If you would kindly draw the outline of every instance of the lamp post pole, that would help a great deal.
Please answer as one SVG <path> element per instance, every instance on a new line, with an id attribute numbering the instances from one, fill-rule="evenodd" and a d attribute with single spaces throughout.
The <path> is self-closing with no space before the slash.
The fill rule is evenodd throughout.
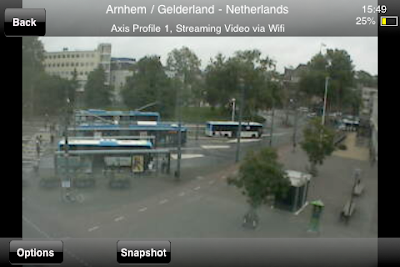
<path id="1" fill-rule="evenodd" d="M 237 134 L 237 143 L 236 158 L 235 163 L 239 162 L 240 150 L 241 132 L 242 122 L 242 118 L 244 106 L 244 91 L 245 87 L 243 78 L 240 78 L 239 80 L 239 84 L 241 91 L 241 96 L 239 110 L 239 122 Z"/>
<path id="2" fill-rule="evenodd" d="M 326 77 L 325 80 L 325 88 L 324 99 L 323 108 L 322 121 L 322 125 L 326 124 L 325 123 L 326 109 L 327 99 L 328 87 L 329 77 Z"/>
<path id="3" fill-rule="evenodd" d="M 235 113 L 235 105 L 236 99 L 234 98 L 232 98 L 232 121 L 234 121 Z"/>
<path id="4" fill-rule="evenodd" d="M 274 96 L 272 96 L 272 103 L 271 114 L 271 118 L 270 135 L 269 146 L 272 147 L 273 135 L 274 119 L 274 112 L 275 114 L 274 105 Z"/>
<path id="5" fill-rule="evenodd" d="M 180 181 L 181 169 L 181 126 L 182 122 L 181 113 L 181 105 L 180 88 L 177 88 L 177 95 L 178 115 L 178 147 L 177 164 L 177 168 L 175 176 L 176 180 L 176 181 Z M 182 87 L 186 86 L 185 85 L 185 75 L 183 75 L 182 82 Z"/>

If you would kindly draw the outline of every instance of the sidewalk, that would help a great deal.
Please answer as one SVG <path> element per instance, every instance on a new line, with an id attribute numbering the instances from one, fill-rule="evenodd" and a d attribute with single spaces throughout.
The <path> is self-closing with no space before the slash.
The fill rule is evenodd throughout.
<path id="1" fill-rule="evenodd" d="M 357 146 L 357 138 L 356 133 L 352 132 L 353 133 L 348 133 L 346 138 L 343 143 L 345 145 L 347 149 L 345 150 L 337 150 L 332 154 L 335 156 L 346 158 L 359 160 L 364 161 L 368 161 L 369 157 L 369 151 L 367 146 Z"/>
<path id="2" fill-rule="evenodd" d="M 325 160 L 323 165 L 318 167 L 318 176 L 311 179 L 308 195 L 308 202 L 321 199 L 325 205 L 321 221 L 321 237 L 377 237 L 377 219 L 378 191 L 377 193 L 378 179 L 377 166 L 371 167 L 368 160 L 368 149 L 360 147 L 355 147 L 355 134 L 351 134 L 347 140 L 348 151 L 344 151 L 336 152 Z M 362 170 L 361 178 L 365 188 L 363 195 L 354 199 L 356 206 L 356 211 L 350 220 L 349 226 L 339 221 L 339 215 L 345 203 L 350 198 L 354 181 L 354 169 L 358 168 Z M 292 153 L 291 147 L 287 146 L 279 150 L 280 160 L 287 169 L 305 172 L 308 164 L 308 159 L 306 153 L 299 147 L 295 153 Z M 306 224 L 309 222 L 311 215 L 311 209 L 310 204 L 298 217 L 299 220 Z"/>

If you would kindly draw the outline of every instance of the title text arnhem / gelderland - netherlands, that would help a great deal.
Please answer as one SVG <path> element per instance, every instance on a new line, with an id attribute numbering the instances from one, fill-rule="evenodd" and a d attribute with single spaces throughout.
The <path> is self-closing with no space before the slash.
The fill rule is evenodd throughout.
<path id="1" fill-rule="evenodd" d="M 223 12 L 223 9 L 219 8 L 216 10 L 215 5 L 207 6 L 200 6 L 192 5 L 188 6 L 180 5 L 173 5 L 169 6 L 163 5 L 159 5 L 155 8 L 153 4 L 150 10 L 150 14 L 154 13 L 163 15 L 166 14 L 176 15 L 183 14 L 192 14 L 196 15 L 211 14 L 215 14 L 217 10 L 217 12 Z M 240 5 L 239 6 L 233 5 L 225 5 L 225 13 L 228 14 L 288 14 L 290 9 L 286 6 L 281 5 L 279 6 L 268 6 L 260 5 L 256 6 Z M 148 10 L 146 6 L 130 6 L 126 5 L 120 6 L 116 6 L 108 5 L 106 10 L 106 14 L 148 14 Z"/>

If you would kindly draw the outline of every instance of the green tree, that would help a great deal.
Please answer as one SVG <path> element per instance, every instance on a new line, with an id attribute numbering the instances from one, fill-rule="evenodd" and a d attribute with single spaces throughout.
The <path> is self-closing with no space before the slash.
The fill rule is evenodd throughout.
<path id="1" fill-rule="evenodd" d="M 35 95 L 35 91 L 37 87 L 36 83 L 44 72 L 44 67 L 42 63 L 44 56 L 44 50 L 42 42 L 36 37 L 23 37 L 22 40 L 23 43 L 22 48 L 22 78 L 23 78 L 22 82 L 23 86 L 22 90 L 23 98 L 23 108 L 24 114 L 30 113 L 32 116 L 35 111 L 35 108 L 33 100 Z"/>
<path id="2" fill-rule="evenodd" d="M 35 90 L 35 94 L 32 100 L 35 107 L 35 113 L 39 115 L 50 114 L 56 115 L 61 112 L 67 103 L 67 98 L 71 101 L 73 95 L 76 88 L 71 80 L 64 79 L 57 76 L 53 76 L 43 73 L 38 76 L 38 79 L 35 84 L 36 88 Z"/>
<path id="3" fill-rule="evenodd" d="M 300 86 L 300 90 L 305 93 L 309 97 L 316 96 L 322 98 L 323 100 L 325 88 L 325 78 L 330 77 L 329 82 L 327 102 L 328 107 L 336 107 L 336 109 L 340 110 L 350 105 L 345 100 L 345 96 L 348 92 L 355 84 L 355 75 L 354 66 L 351 57 L 345 50 L 334 49 L 328 49 L 325 55 L 320 53 L 316 54 L 307 64 L 307 71 L 304 71 L 301 76 Z"/>
<path id="4" fill-rule="evenodd" d="M 317 175 L 317 165 L 322 165 L 326 157 L 331 155 L 335 149 L 334 145 L 334 141 L 335 133 L 330 129 L 322 124 L 320 118 L 313 118 L 306 126 L 303 131 L 303 142 L 301 142 L 301 146 L 303 150 L 307 153 L 310 164 L 310 168 L 309 170 L 312 175 L 315 176 Z"/>
<path id="5" fill-rule="evenodd" d="M 361 70 L 359 71 L 357 71 L 355 75 L 356 82 L 359 87 L 368 87 L 377 88 L 377 84 L 378 80 L 377 81 L 377 76 L 373 76 L 369 73 L 365 71 Z"/>
<path id="6" fill-rule="evenodd" d="M 160 112 L 164 117 L 170 117 L 173 113 L 175 108 L 176 94 L 175 87 L 171 87 L 171 81 L 165 73 L 163 65 L 162 65 L 158 56 L 146 56 L 138 61 L 132 76 L 128 78 L 125 86 L 121 92 L 125 105 L 132 109 L 136 109 L 151 103 L 157 102 L 158 104 L 151 107 L 152 110 Z"/>
<path id="7" fill-rule="evenodd" d="M 228 179 L 228 184 L 231 184 L 241 189 L 243 195 L 245 195 L 250 208 L 249 212 L 245 216 L 245 218 L 250 219 L 255 226 L 258 221 L 257 209 L 262 205 L 267 203 L 272 199 L 286 196 L 290 186 L 290 181 L 285 172 L 282 164 L 279 163 L 277 154 L 275 150 L 271 148 L 266 148 L 258 152 L 252 151 L 247 154 L 239 169 L 239 175 L 236 177 Z"/>
<path id="8" fill-rule="evenodd" d="M 271 106 L 271 99 L 273 89 L 278 86 L 277 79 L 271 79 L 272 75 L 270 69 L 276 64 L 268 57 L 262 57 L 260 50 L 247 50 L 243 51 L 236 51 L 235 55 L 227 59 L 220 54 L 213 58 L 206 68 L 205 74 L 206 94 L 207 101 L 213 106 L 229 107 L 227 105 L 232 98 L 239 99 L 241 92 L 238 78 L 242 78 L 245 86 L 245 104 L 244 115 L 245 119 L 251 119 L 255 117 L 259 109 L 264 109 Z"/>
<path id="9" fill-rule="evenodd" d="M 90 108 L 103 108 L 109 106 L 111 103 L 112 91 L 110 86 L 106 84 L 106 79 L 105 72 L 101 65 L 100 66 L 90 73 L 89 73 L 87 82 L 85 86 L 83 98 L 86 106 Z"/>
<path id="10" fill-rule="evenodd" d="M 192 105 L 194 104 L 198 105 L 199 101 L 202 96 L 202 90 L 201 81 L 202 79 L 200 67 L 201 65 L 201 61 L 194 52 L 187 47 L 183 47 L 181 48 L 172 50 L 168 55 L 166 68 L 171 72 L 176 75 L 176 79 L 175 84 L 179 87 L 184 89 L 180 91 L 180 96 L 184 103 L 188 105 Z"/>

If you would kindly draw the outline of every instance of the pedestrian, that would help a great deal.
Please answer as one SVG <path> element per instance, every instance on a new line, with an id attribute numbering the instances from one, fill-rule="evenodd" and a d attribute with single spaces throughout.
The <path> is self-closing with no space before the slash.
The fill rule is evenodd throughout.
<path id="1" fill-rule="evenodd" d="M 54 134 L 52 133 L 51 132 L 50 139 L 51 144 L 54 144 Z"/>
<path id="2" fill-rule="evenodd" d="M 47 130 L 49 118 L 47 117 L 49 117 L 47 113 L 45 115 L 45 122 L 44 126 L 45 130 Z"/>
<path id="3" fill-rule="evenodd" d="M 161 165 L 161 172 L 164 173 L 165 173 L 166 166 L 165 159 L 163 159 Z"/>
<path id="4" fill-rule="evenodd" d="M 36 148 L 37 156 L 39 159 L 40 155 L 40 142 L 37 138 L 36 143 Z"/>

